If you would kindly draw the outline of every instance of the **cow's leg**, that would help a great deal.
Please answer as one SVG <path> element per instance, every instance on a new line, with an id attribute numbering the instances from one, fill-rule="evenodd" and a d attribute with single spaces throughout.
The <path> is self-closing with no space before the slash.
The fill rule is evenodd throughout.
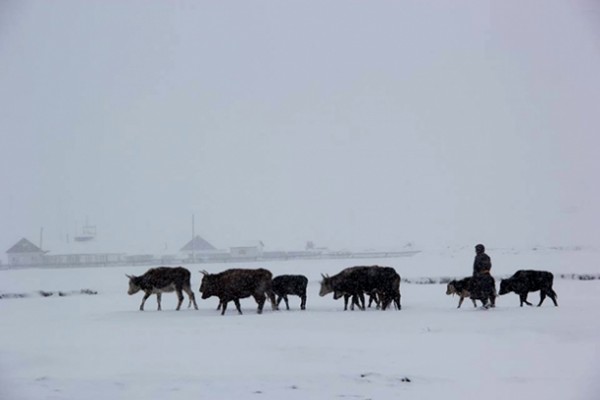
<path id="1" fill-rule="evenodd" d="M 376 309 L 386 310 L 388 303 L 389 305 L 387 294 L 383 293 L 378 293 L 380 294 L 377 294 L 379 302 L 379 305 L 375 307 L 377 308 Z"/>
<path id="2" fill-rule="evenodd" d="M 222 300 L 219 300 L 219 303 L 216 309 L 217 311 L 221 310 L 222 306 Z"/>
<path id="3" fill-rule="evenodd" d="M 188 308 L 190 308 L 193 302 L 193 304 L 195 309 L 198 310 L 198 307 L 195 298 L 195 296 L 191 288 L 191 287 L 188 286 L 183 288 L 183 290 L 188 294 L 189 300 Z"/>
<path id="4" fill-rule="evenodd" d="M 392 295 L 386 295 L 385 306 L 385 307 L 381 309 L 385 310 L 391 308 L 394 303 L 394 299 Z"/>
<path id="5" fill-rule="evenodd" d="M 192 290 L 190 290 L 189 295 L 194 306 L 194 309 L 197 310 L 198 310 L 198 308 L 197 303 L 195 299 L 195 295 Z"/>
<path id="6" fill-rule="evenodd" d="M 348 302 L 350 295 L 346 294 L 344 296 L 344 311 L 346 311 L 347 310 Z M 351 306 L 351 310 L 353 310 L 353 308 L 354 304 L 352 302 Z"/>
<path id="7" fill-rule="evenodd" d="M 360 309 L 364 311 L 366 309 L 365 305 L 365 301 L 364 292 L 363 294 L 362 292 L 358 294 L 358 298 L 360 302 L 358 305 Z"/>
<path id="8" fill-rule="evenodd" d="M 530 306 L 533 304 L 527 301 L 527 299 L 528 293 L 526 292 L 524 293 L 522 293 L 518 296 L 520 296 L 520 302 L 521 302 L 520 306 L 522 307 L 524 303 Z"/>
<path id="9" fill-rule="evenodd" d="M 360 294 L 359 296 L 358 294 L 353 296 L 353 300 L 356 306 L 361 310 L 365 308 L 365 306 L 366 302 L 361 303 L 360 298 Z M 364 293 L 363 295 L 363 301 L 364 299 Z"/>
<path id="10" fill-rule="evenodd" d="M 392 309 L 391 308 L 392 306 L 396 309 L 397 309 L 396 296 L 394 293 L 390 293 L 386 296 L 387 298 L 386 310 L 388 308 Z"/>
<path id="11" fill-rule="evenodd" d="M 139 309 L 140 311 L 144 311 L 144 305 L 146 301 L 151 295 L 153 293 L 149 292 L 145 292 L 145 294 L 143 298 L 142 302 Z"/>
<path id="12" fill-rule="evenodd" d="M 471 297 L 471 301 L 472 301 L 475 308 L 477 307 L 476 300 L 472 298 Z"/>
<path id="13" fill-rule="evenodd" d="M 460 296 L 459 299 L 458 307 L 456 308 L 460 308 L 464 300 L 464 297 L 462 296 Z"/>
<path id="14" fill-rule="evenodd" d="M 488 301 L 488 299 L 487 298 L 483 298 L 482 300 L 481 298 L 482 304 L 482 308 L 487 309 L 489 308 Z"/>
<path id="15" fill-rule="evenodd" d="M 555 292 L 554 292 L 552 288 L 551 287 L 548 291 L 548 295 L 551 299 L 556 307 L 557 306 L 558 306 L 556 298 L 557 296 Z"/>
<path id="16" fill-rule="evenodd" d="M 540 300 L 537 306 L 538 307 L 540 307 L 545 299 L 546 297 L 546 293 L 544 289 L 540 290 Z"/>
<path id="17" fill-rule="evenodd" d="M 397 310 L 401 310 L 401 294 L 398 292 L 396 296 L 396 300 L 395 298 Z"/>
<path id="18" fill-rule="evenodd" d="M 374 292 L 373 293 L 369 293 L 369 299 L 367 307 L 370 308 L 373 302 L 375 302 L 376 306 L 377 310 L 378 309 L 380 308 L 381 300 L 378 296 L 378 294 Z"/>
<path id="19" fill-rule="evenodd" d="M 300 304 L 301 310 L 305 310 L 306 308 L 306 300 L 307 298 L 306 293 L 304 293 L 300 295 L 301 301 L 301 306 Z"/>
<path id="20" fill-rule="evenodd" d="M 228 301 L 222 300 L 220 301 L 220 305 L 222 308 L 221 315 L 224 315 L 227 308 Z"/>
<path id="21" fill-rule="evenodd" d="M 235 298 L 237 299 L 234 299 L 234 303 L 239 314 L 242 315 L 241 307 L 239 299 Z"/>
<path id="22" fill-rule="evenodd" d="M 354 295 L 349 295 L 347 296 L 351 297 L 351 304 L 350 308 L 352 312 L 353 311 L 355 305 L 359 307 L 359 308 L 361 307 L 359 302 L 358 297 L 356 294 L 352 294 Z"/>
<path id="23" fill-rule="evenodd" d="M 262 313 L 265 301 L 266 301 L 266 295 L 265 297 L 264 293 L 260 293 L 256 294 L 256 292 L 253 296 L 258 305 L 257 313 L 260 314 Z"/>
<path id="24" fill-rule="evenodd" d="M 384 297 L 385 301 L 384 304 L 381 305 L 386 307 L 384 308 L 383 309 L 385 310 L 392 307 L 393 304 L 395 307 L 395 295 L 392 291 L 391 293 L 385 293 Z"/>
<path id="25" fill-rule="evenodd" d="M 379 300 L 380 304 L 377 308 L 378 309 L 382 309 L 380 310 L 385 311 L 391 302 L 391 298 L 389 297 L 387 293 L 381 293 L 377 296 L 379 296 Z"/>
<path id="26" fill-rule="evenodd" d="M 286 309 L 288 310 L 290 309 L 289 307 L 288 298 L 286 294 L 282 296 L 284 297 L 283 298 L 284 300 L 286 305 Z"/>
<path id="27" fill-rule="evenodd" d="M 382 295 L 379 293 L 376 292 L 372 294 L 372 298 L 374 299 L 376 305 L 376 309 L 380 309 L 382 306 Z M 369 301 L 370 303 L 370 300 Z"/>
<path id="28" fill-rule="evenodd" d="M 157 294 L 156 292 L 158 307 L 158 311 L 161 311 L 161 303 L 162 293 L 158 292 Z"/>
<path id="29" fill-rule="evenodd" d="M 178 303 L 176 309 L 178 312 L 180 309 L 181 305 L 183 302 L 184 298 L 183 294 L 181 290 L 176 290 L 176 294 L 178 299 Z"/>
<path id="30" fill-rule="evenodd" d="M 263 295 L 264 298 L 265 296 L 265 302 L 266 300 L 266 296 L 267 298 L 268 296 L 270 303 L 271 301 L 272 309 L 273 310 L 278 310 L 279 308 L 275 298 L 275 295 L 272 289 L 268 288 Z"/>
<path id="31" fill-rule="evenodd" d="M 276 303 L 278 307 L 283 299 L 283 296 L 279 295 L 277 295 L 276 299 Z"/>

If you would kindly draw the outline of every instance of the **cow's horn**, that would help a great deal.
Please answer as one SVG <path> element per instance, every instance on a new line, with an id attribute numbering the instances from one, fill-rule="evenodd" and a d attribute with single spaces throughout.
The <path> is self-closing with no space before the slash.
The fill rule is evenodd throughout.
<path id="1" fill-rule="evenodd" d="M 127 278 L 131 279 L 134 277 L 132 276 L 133 275 L 125 274 Z"/>
<path id="2" fill-rule="evenodd" d="M 200 270 L 202 271 L 198 271 L 200 272 L 204 275 L 209 275 L 209 273 L 205 270 Z"/>

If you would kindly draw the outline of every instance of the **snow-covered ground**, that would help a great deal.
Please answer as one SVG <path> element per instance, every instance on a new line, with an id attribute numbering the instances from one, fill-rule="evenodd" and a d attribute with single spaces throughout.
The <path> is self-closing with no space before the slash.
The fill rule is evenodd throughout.
<path id="1" fill-rule="evenodd" d="M 405 278 L 469 275 L 473 256 L 471 248 L 458 251 L 426 251 L 410 258 L 375 260 L 331 260 L 274 262 L 261 265 L 275 273 L 302 273 L 309 277 L 309 293 L 306 311 L 299 311 L 299 298 L 291 297 L 292 311 L 271 311 L 267 304 L 264 314 L 257 316 L 253 299 L 242 300 L 244 315 L 239 316 L 232 306 L 224 317 L 216 311 L 217 299 L 198 300 L 200 310 L 175 311 L 175 294 L 163 295 L 163 311 L 157 313 L 155 296 L 148 300 L 145 313 L 137 311 L 143 295 L 128 296 L 125 273 L 142 274 L 148 267 L 115 267 L 88 269 L 33 269 L 0 271 L 0 293 L 28 293 L 31 297 L 0 300 L 0 399 L 338 399 L 456 399 L 460 398 L 513 399 L 600 399 L 600 318 L 600 281 L 554 280 L 560 306 L 556 309 L 548 298 L 541 308 L 520 308 L 516 294 L 500 297 L 494 310 L 474 309 L 469 301 L 456 310 L 458 298 L 445 295 L 445 285 L 402 284 L 402 311 L 343 311 L 343 302 L 318 296 L 320 273 L 334 273 L 347 266 L 376 264 L 393 266 Z M 555 273 L 600 273 L 597 250 L 534 250 L 489 249 L 495 276 L 509 275 L 519 268 L 545 269 Z M 201 280 L 200 268 L 214 273 L 233 266 L 226 264 L 189 266 L 196 294 Z M 36 291 L 74 291 L 93 289 L 99 294 L 41 297 Z M 539 293 L 533 293 L 530 298 L 537 301 Z M 257 263 L 236 266 L 259 267 Z"/>

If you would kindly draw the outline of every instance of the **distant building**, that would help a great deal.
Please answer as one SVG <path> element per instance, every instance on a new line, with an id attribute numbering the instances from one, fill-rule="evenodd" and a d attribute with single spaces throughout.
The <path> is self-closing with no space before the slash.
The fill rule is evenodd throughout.
<path id="1" fill-rule="evenodd" d="M 206 256 L 210 256 L 219 253 L 219 250 L 207 241 L 197 234 L 196 236 L 180 249 L 180 252 L 188 259 L 205 258 Z"/>
<path id="2" fill-rule="evenodd" d="M 314 243 L 313 241 L 307 241 L 305 247 L 305 252 L 309 255 L 317 255 L 325 253 L 328 251 L 328 247 L 317 247 Z"/>
<path id="3" fill-rule="evenodd" d="M 76 254 L 49 254 L 44 256 L 44 262 L 49 265 L 67 265 L 71 266 L 84 265 L 102 265 L 113 264 L 121 262 L 124 260 L 124 253 L 78 253 Z"/>
<path id="4" fill-rule="evenodd" d="M 134 255 L 129 255 L 125 256 L 125 259 L 126 263 L 135 265 L 136 264 L 148 264 L 153 262 L 157 259 L 154 255 L 150 254 L 138 254 Z"/>
<path id="5" fill-rule="evenodd" d="M 230 248 L 230 256 L 233 258 L 259 258 L 263 256 L 264 243 L 261 241 L 252 241 L 243 244 L 243 245 Z"/>
<path id="6" fill-rule="evenodd" d="M 112 265 L 124 262 L 125 253 L 114 251 L 108 244 L 92 239 L 80 240 L 49 242 L 48 246 L 51 250 L 46 252 L 44 256 L 44 264 L 52 266 L 95 266 Z"/>
<path id="7" fill-rule="evenodd" d="M 18 266 L 21 265 L 32 265 L 43 264 L 45 252 L 37 246 L 25 238 L 22 239 L 6 251 L 9 266 L 10 265 Z"/>

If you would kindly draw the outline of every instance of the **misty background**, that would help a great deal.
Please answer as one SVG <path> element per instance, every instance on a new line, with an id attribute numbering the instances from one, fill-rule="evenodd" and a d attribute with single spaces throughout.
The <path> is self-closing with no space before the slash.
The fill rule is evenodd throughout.
<path id="1" fill-rule="evenodd" d="M 195 215 L 195 231 L 220 249 L 258 238 L 270 249 L 302 249 L 307 240 L 332 248 L 400 248 L 410 241 L 418 248 L 486 243 L 489 247 L 547 245 L 598 245 L 600 146 L 600 7 L 593 1 L 402 1 L 290 1 L 216 2 L 168 1 L 2 1 L 0 9 L 0 256 L 23 236 L 39 245 L 40 228 L 44 227 L 44 250 L 76 234 L 87 220 L 98 229 L 97 241 L 114 251 L 175 253 L 191 238 L 191 218 Z"/>

